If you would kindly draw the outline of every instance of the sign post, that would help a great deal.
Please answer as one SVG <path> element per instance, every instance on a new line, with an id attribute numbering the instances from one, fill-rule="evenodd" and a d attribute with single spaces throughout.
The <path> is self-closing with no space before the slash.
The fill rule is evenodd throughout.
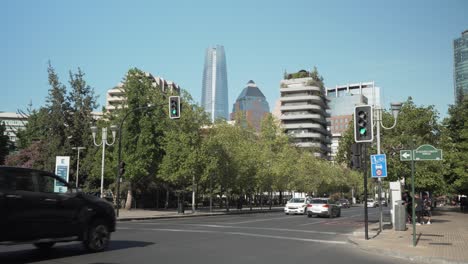
<path id="1" fill-rule="evenodd" d="M 56 156 L 56 163 L 55 174 L 64 180 L 68 182 L 69 180 L 70 156 Z M 67 192 L 67 186 L 66 186 L 62 183 L 58 181 L 54 181 L 54 192 L 64 193 Z"/>
<path id="2" fill-rule="evenodd" d="M 438 160 L 436 161 L 442 160 L 442 149 L 437 149 L 431 145 L 426 144 L 420 146 L 414 150 L 400 150 L 400 161 L 411 161 L 411 174 L 412 196 L 412 215 L 413 237 L 413 246 L 416 247 L 416 232 L 415 211 L 415 201 L 414 197 L 415 193 L 414 179 L 415 169 L 414 162 L 417 161 Z M 413 138 L 413 145 L 415 140 Z"/>

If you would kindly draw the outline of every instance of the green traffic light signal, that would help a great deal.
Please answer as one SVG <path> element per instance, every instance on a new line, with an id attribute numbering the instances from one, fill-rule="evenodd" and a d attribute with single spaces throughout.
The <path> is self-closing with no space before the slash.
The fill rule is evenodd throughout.
<path id="1" fill-rule="evenodd" d="M 367 133 L 367 129 L 365 128 L 360 128 L 359 132 L 361 135 L 365 135 Z"/>

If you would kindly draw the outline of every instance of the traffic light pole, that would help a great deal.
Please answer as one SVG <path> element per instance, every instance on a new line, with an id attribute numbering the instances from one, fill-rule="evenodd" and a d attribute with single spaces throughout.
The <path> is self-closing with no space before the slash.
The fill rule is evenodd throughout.
<path id="1" fill-rule="evenodd" d="M 366 143 L 359 143 L 360 146 L 363 159 L 362 158 L 363 165 L 363 169 L 362 169 L 364 177 L 364 207 L 365 235 L 365 239 L 367 240 L 369 239 L 368 234 L 368 213 L 367 198 L 368 194 L 367 185 L 368 172 L 367 165 L 367 148 Z"/>

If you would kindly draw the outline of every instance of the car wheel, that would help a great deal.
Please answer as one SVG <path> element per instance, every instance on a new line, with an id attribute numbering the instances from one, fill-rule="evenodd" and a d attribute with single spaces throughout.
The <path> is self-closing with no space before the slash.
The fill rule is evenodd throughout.
<path id="1" fill-rule="evenodd" d="M 34 243 L 34 246 L 41 250 L 45 250 L 49 249 L 54 246 L 55 242 L 42 242 L 38 243 Z"/>
<path id="2" fill-rule="evenodd" d="M 307 213 L 307 217 L 310 218 L 312 218 L 312 214 L 311 213 Z"/>
<path id="3" fill-rule="evenodd" d="M 96 220 L 89 226 L 88 231 L 86 238 L 83 242 L 86 249 L 92 252 L 97 252 L 102 251 L 107 248 L 110 240 L 110 234 L 108 226 L 103 220 Z"/>

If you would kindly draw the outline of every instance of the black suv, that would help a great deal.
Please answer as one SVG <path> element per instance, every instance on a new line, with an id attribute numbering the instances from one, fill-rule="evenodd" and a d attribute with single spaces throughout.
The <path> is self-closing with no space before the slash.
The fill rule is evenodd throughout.
<path id="1" fill-rule="evenodd" d="M 57 242 L 82 241 L 85 248 L 93 252 L 103 251 L 108 245 L 110 240 L 110 233 L 115 231 L 116 222 L 114 210 L 112 204 L 100 198 L 82 193 L 73 188 L 65 181 L 52 173 L 31 169 L 0 166 L 0 245 L 8 245 L 24 243 L 32 243 L 40 249 L 46 249 L 51 247 Z M 59 192 L 57 186 L 68 187 L 67 192 Z"/>

